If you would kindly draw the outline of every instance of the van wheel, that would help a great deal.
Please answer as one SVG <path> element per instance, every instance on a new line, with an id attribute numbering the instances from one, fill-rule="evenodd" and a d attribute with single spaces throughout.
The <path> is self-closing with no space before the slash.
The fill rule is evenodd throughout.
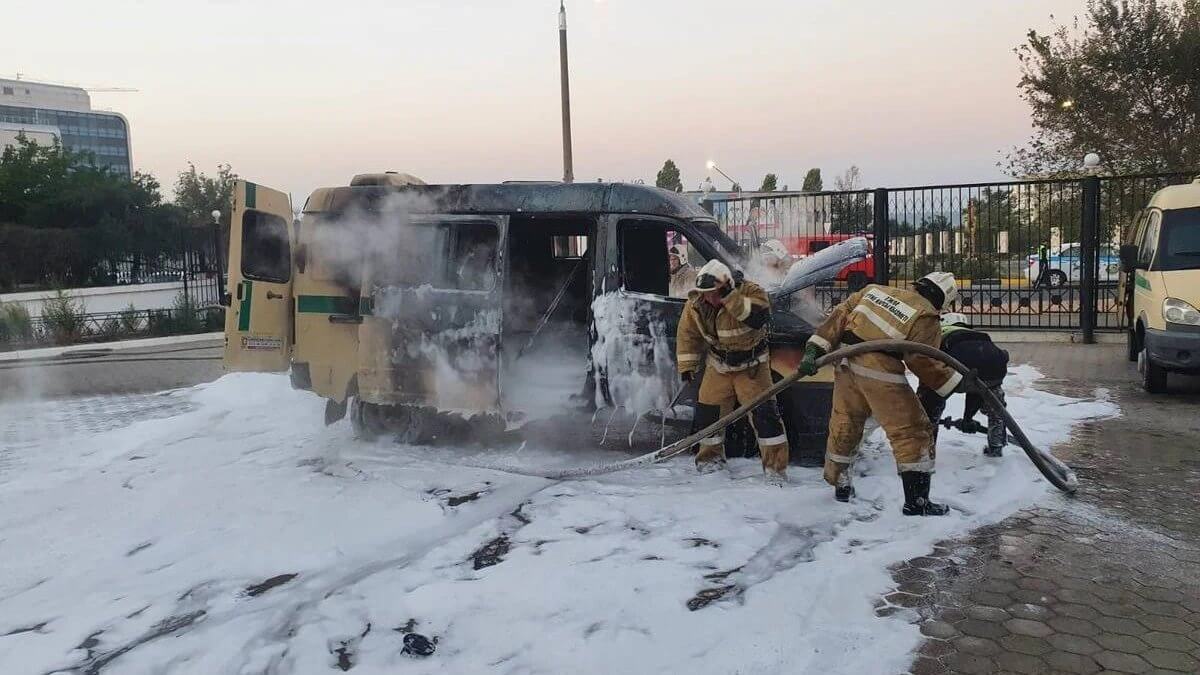
<path id="1" fill-rule="evenodd" d="M 1064 287 L 1067 283 L 1067 277 L 1065 273 L 1060 270 L 1050 270 L 1047 275 L 1048 285 L 1053 288 L 1059 288 Z"/>
<path id="2" fill-rule="evenodd" d="M 1147 349 L 1143 346 L 1138 358 L 1138 365 L 1142 378 L 1142 385 L 1145 391 L 1152 394 L 1156 394 L 1166 392 L 1167 372 L 1163 367 L 1156 364 L 1151 359 Z"/>
<path id="3" fill-rule="evenodd" d="M 1142 349 L 1139 343 L 1137 332 L 1134 328 L 1127 331 L 1127 357 L 1129 362 L 1137 362 Z"/>
<path id="4" fill-rule="evenodd" d="M 355 396 L 350 405 L 349 415 L 355 439 L 370 441 L 376 440 L 380 433 L 380 428 L 378 411 L 374 405 L 362 401 Z"/>

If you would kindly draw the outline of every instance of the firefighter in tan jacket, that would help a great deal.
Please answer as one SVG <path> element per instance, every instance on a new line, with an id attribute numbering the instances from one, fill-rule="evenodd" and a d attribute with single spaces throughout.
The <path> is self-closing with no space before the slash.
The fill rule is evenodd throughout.
<path id="1" fill-rule="evenodd" d="M 677 360 L 683 381 L 690 381 L 705 360 L 705 368 L 699 391 L 695 417 L 696 428 L 704 428 L 732 410 L 737 402 L 750 401 L 772 385 L 766 329 L 770 318 L 770 303 L 766 292 L 755 283 L 735 277 L 726 265 L 714 258 L 701 268 L 683 311 L 677 334 Z M 770 399 L 751 412 L 751 420 L 758 442 L 766 481 L 771 485 L 785 485 L 789 451 L 787 439 L 775 399 Z M 700 441 L 695 463 L 701 472 L 716 471 L 725 465 L 723 431 Z"/>
<path id="2" fill-rule="evenodd" d="M 944 515 L 949 508 L 929 501 L 930 476 L 934 470 L 935 449 L 931 426 L 917 397 L 905 378 L 905 366 L 914 373 L 921 383 L 944 398 L 954 392 L 963 376 L 940 362 L 919 354 L 895 354 L 875 352 L 851 358 L 836 366 L 824 477 L 835 489 L 835 499 L 847 502 L 853 493 L 848 469 L 858 448 L 866 420 L 873 416 L 885 431 L 893 451 L 905 493 L 904 515 Z M 940 343 L 939 311 L 958 296 L 953 274 L 936 271 L 917 281 L 912 290 L 878 285 L 869 285 L 837 306 L 809 340 L 800 370 L 809 374 L 816 373 L 816 359 L 838 346 L 885 339 L 907 340 L 938 347 Z"/>

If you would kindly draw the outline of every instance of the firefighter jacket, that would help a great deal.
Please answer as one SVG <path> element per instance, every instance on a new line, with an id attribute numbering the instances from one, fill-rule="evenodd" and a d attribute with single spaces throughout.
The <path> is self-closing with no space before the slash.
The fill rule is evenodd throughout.
<path id="1" fill-rule="evenodd" d="M 767 294 L 759 285 L 743 279 L 725 298 L 724 305 L 719 308 L 709 305 L 698 291 L 692 290 L 684 307 L 677 333 L 676 357 L 680 373 L 696 372 L 707 352 L 707 365 L 721 372 L 731 372 L 769 361 L 766 344 L 770 311 L 770 302 Z"/>
<path id="2" fill-rule="evenodd" d="M 1006 377 L 1009 354 L 992 342 L 990 336 L 986 333 L 961 326 L 942 326 L 941 350 L 945 352 L 976 372 L 981 380 L 990 386 L 1000 382 Z"/>
<path id="3" fill-rule="evenodd" d="M 808 341 L 829 353 L 838 345 L 886 339 L 906 340 L 940 348 L 941 332 L 938 312 L 931 303 L 913 290 L 879 285 L 869 285 L 837 306 Z M 905 365 L 916 375 L 920 383 L 947 398 L 963 379 L 961 374 L 937 360 L 918 354 L 897 354 L 872 353 L 854 357 L 847 366 L 859 376 L 887 382 L 905 383 Z"/>

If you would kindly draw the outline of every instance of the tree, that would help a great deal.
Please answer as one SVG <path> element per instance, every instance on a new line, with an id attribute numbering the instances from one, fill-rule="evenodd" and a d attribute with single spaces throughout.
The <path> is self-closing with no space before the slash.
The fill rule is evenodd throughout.
<path id="1" fill-rule="evenodd" d="M 823 185 L 821 171 L 818 167 L 809 169 L 804 178 L 801 190 L 805 192 L 819 192 L 823 190 Z"/>
<path id="2" fill-rule="evenodd" d="M 858 166 L 852 165 L 842 174 L 836 177 L 834 182 L 836 190 L 842 194 L 832 195 L 830 207 L 831 232 L 841 234 L 854 234 L 866 232 L 872 229 L 873 208 L 870 196 L 861 187 L 861 174 Z"/>
<path id="3" fill-rule="evenodd" d="M 114 261 L 175 255 L 184 245 L 182 221 L 175 206 L 162 203 L 159 183 L 149 174 L 135 173 L 131 180 L 91 164 L 87 155 L 70 152 L 57 142 L 44 146 L 21 136 L 0 155 L 0 286 L 33 285 L 84 285 L 111 282 L 112 266 L 105 264 Z"/>
<path id="4" fill-rule="evenodd" d="M 760 192 L 774 192 L 777 188 L 777 176 L 773 173 L 767 173 L 765 176 L 759 189 Z"/>
<path id="5" fill-rule="evenodd" d="M 212 221 L 211 211 L 218 210 L 222 213 L 222 227 L 227 230 L 233 195 L 234 183 L 238 178 L 228 164 L 218 164 L 216 176 L 211 177 L 197 170 L 193 163 L 189 162 L 188 169 L 179 173 L 174 188 L 175 204 L 181 208 L 190 226 L 197 227 L 209 225 Z"/>
<path id="6" fill-rule="evenodd" d="M 683 186 L 679 169 L 671 159 L 667 159 L 664 163 L 663 167 L 658 171 L 655 184 L 657 187 L 677 192 L 682 192 Z"/>
<path id="7" fill-rule="evenodd" d="M 1015 49 L 1023 75 L 1018 85 L 1023 99 L 1029 104 L 1035 130 L 1028 146 L 1014 149 L 1007 157 L 1007 170 L 1014 175 L 1074 172 L 1087 152 L 1097 152 L 1107 168 L 1117 172 L 1192 170 L 1200 165 L 1200 3 L 1195 0 L 1089 0 L 1083 29 L 1058 25 L 1047 35 L 1030 29 L 1026 43 Z"/>

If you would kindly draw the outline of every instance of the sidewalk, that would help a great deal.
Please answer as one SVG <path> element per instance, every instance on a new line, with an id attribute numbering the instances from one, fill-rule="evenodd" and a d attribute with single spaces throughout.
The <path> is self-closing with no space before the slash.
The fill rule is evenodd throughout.
<path id="1" fill-rule="evenodd" d="M 216 344 L 222 341 L 224 334 L 220 332 L 150 338 L 112 342 L 31 349 L 0 352 L 0 362 L 57 358 L 88 357 L 126 351 L 161 347 L 175 345 L 183 345 L 212 342 Z"/>
<path id="2" fill-rule="evenodd" d="M 913 675 L 944 673 L 1131 673 L 1200 672 L 1200 512 L 1195 501 L 1200 484 L 1200 379 L 1171 376 L 1171 395 L 1151 396 L 1142 392 L 1120 345 L 1006 344 L 1016 363 L 1032 363 L 1048 376 L 1047 389 L 1078 397 L 1092 397 L 1100 387 L 1123 409 L 1121 417 L 1082 425 L 1056 453 L 1076 469 L 1082 484 L 1076 498 L 1054 493 L 1035 506 L 961 540 L 942 542 L 931 555 L 911 560 L 892 571 L 897 588 L 882 599 L 877 614 L 907 613 L 927 637 L 910 668 Z"/>

